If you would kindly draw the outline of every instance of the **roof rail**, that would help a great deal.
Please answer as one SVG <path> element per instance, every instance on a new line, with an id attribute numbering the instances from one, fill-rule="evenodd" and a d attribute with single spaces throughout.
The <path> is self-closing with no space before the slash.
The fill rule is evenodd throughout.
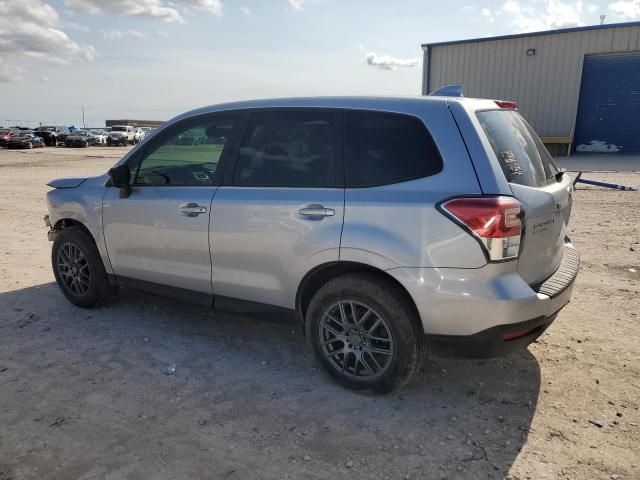
<path id="1" fill-rule="evenodd" d="M 446 85 L 430 93 L 429 96 L 438 96 L 459 97 L 463 97 L 463 85 Z"/>

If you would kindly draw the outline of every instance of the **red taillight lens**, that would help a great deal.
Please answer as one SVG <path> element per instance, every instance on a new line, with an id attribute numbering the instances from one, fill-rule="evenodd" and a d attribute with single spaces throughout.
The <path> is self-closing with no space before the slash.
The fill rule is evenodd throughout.
<path id="1" fill-rule="evenodd" d="M 498 100 L 494 102 L 501 108 L 506 109 L 517 109 L 517 105 L 516 102 L 512 101 Z"/>
<path id="2" fill-rule="evenodd" d="M 520 219 L 521 207 L 517 200 L 506 197 L 495 197 L 493 198 L 460 198 L 451 200 L 445 203 L 443 207 L 461 221 L 477 235 L 484 238 L 503 238 L 521 234 L 521 223 Z"/>
<path id="3" fill-rule="evenodd" d="M 480 240 L 486 251 L 490 260 L 496 261 L 517 258 L 519 252 L 520 240 L 522 229 L 522 210 L 521 205 L 516 199 L 509 197 L 464 197 L 450 200 L 441 205 L 444 211 L 452 217 L 463 224 Z"/>

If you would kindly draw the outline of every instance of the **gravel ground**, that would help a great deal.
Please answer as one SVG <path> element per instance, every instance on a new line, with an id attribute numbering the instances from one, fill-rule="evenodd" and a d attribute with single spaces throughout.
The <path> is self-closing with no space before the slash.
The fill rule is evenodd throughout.
<path id="1" fill-rule="evenodd" d="M 43 223 L 45 182 L 55 177 L 94 174 L 104 171 L 124 152 L 123 148 L 96 148 L 73 150 L 49 148 L 22 152 L 0 150 L 0 354 L 0 480 L 57 479 L 297 478 L 335 479 L 353 475 L 359 478 L 536 479 L 640 479 L 640 342 L 638 336 L 640 301 L 640 194 L 580 186 L 576 194 L 571 235 L 584 260 L 572 301 L 540 340 L 525 351 L 503 358 L 481 361 L 430 360 L 414 383 L 396 395 L 382 396 L 350 392 L 334 385 L 318 369 L 292 324 L 222 314 L 125 289 L 103 308 L 81 311 L 67 302 L 54 284 L 49 262 L 50 248 Z M 587 177 L 640 187 L 640 174 L 590 173 Z M 168 364 L 177 365 L 173 375 L 163 373 Z"/>

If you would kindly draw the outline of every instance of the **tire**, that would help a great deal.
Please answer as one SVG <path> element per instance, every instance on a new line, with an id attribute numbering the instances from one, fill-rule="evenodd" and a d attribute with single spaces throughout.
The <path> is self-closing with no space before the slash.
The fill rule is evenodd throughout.
<path id="1" fill-rule="evenodd" d="M 113 287 L 108 284 L 106 273 L 102 260 L 93 239 L 85 230 L 76 226 L 71 226 L 63 229 L 57 236 L 53 244 L 51 260 L 54 274 L 59 287 L 66 298 L 76 306 L 84 308 L 92 308 L 110 294 L 115 293 Z M 84 273 L 75 275 L 84 282 L 71 280 L 74 273 L 70 268 Z"/>
<path id="2" fill-rule="evenodd" d="M 306 335 L 318 361 L 329 375 L 341 385 L 355 390 L 370 389 L 378 393 L 388 393 L 398 390 L 411 381 L 420 369 L 425 355 L 424 333 L 414 307 L 404 291 L 395 284 L 378 274 L 360 273 L 345 275 L 332 280 L 319 289 L 310 302 L 306 317 Z M 357 321 L 362 323 L 358 326 L 354 320 L 353 310 Z M 348 329 L 343 328 L 346 322 Z"/>

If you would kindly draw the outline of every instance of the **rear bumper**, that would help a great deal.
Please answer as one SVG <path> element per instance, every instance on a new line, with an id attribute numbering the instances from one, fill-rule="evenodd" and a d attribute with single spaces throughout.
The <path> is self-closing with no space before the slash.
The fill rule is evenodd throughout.
<path id="1" fill-rule="evenodd" d="M 566 244 L 562 264 L 552 276 L 540 285 L 531 287 L 517 272 L 517 262 L 490 264 L 478 269 L 420 268 L 400 268 L 387 271 L 405 287 L 413 299 L 420 315 L 425 333 L 434 346 L 446 351 L 458 350 L 461 356 L 494 356 L 522 348 L 536 339 L 553 320 L 561 309 L 570 301 L 579 266 L 579 256 L 571 244 Z M 508 339 L 502 338 L 506 333 L 508 337 L 515 332 L 525 334 L 517 338 Z"/>
<path id="2" fill-rule="evenodd" d="M 437 356 L 449 358 L 487 358 L 505 355 L 525 348 L 539 337 L 551 324 L 555 320 L 557 313 L 549 317 L 542 317 L 514 324 L 496 326 L 472 335 L 464 336 L 426 335 L 428 347 L 432 353 Z"/>

